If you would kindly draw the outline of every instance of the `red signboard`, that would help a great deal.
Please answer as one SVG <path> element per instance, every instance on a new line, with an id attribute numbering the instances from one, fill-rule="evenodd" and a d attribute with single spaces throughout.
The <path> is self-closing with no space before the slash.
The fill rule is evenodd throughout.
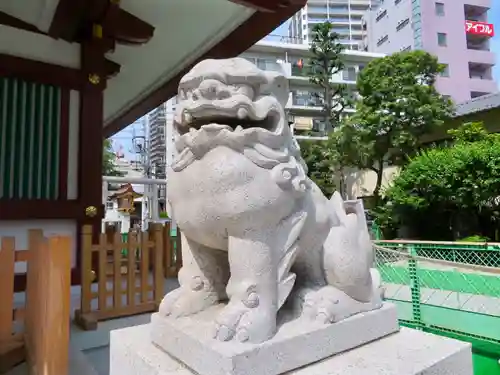
<path id="1" fill-rule="evenodd" d="M 493 37 L 494 35 L 494 28 L 493 24 L 486 23 L 466 20 L 468 21 L 465 22 L 465 27 L 466 33 L 470 34 L 486 36 Z"/>

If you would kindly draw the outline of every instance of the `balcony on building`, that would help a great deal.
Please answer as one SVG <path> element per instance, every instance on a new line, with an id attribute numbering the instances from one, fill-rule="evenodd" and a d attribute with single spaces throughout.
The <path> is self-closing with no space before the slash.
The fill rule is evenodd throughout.
<path id="1" fill-rule="evenodd" d="M 313 92 L 306 90 L 291 90 L 292 98 L 292 103 L 291 101 L 292 106 L 302 107 L 306 107 L 310 108 L 312 107 L 316 108 L 321 109 L 323 105 L 319 97 Z"/>
<path id="2" fill-rule="evenodd" d="M 491 65 L 487 64 L 473 63 L 469 62 L 468 66 L 469 68 L 469 76 L 471 79 L 488 80 L 493 80 L 492 69 Z"/>
<path id="3" fill-rule="evenodd" d="M 469 86 L 471 90 L 471 98 L 472 98 L 492 93 L 497 91 L 497 87 L 496 83 L 493 78 L 492 70 L 492 66 L 489 64 L 473 63 L 469 62 L 469 75 L 470 79 Z"/>
<path id="4" fill-rule="evenodd" d="M 291 79 L 296 83 L 297 78 L 302 78 L 305 82 L 303 83 L 308 83 L 309 72 L 306 64 L 307 64 L 305 59 L 295 58 L 291 57 L 289 60 L 291 64 Z M 356 83 L 358 71 L 362 69 L 358 69 L 354 66 L 347 65 L 343 71 L 332 77 L 332 81 L 344 84 L 355 85 Z"/>
<path id="5" fill-rule="evenodd" d="M 464 10 L 466 38 L 467 49 L 470 51 L 482 51 L 480 52 L 472 52 L 476 57 L 474 62 L 481 62 L 486 63 L 491 61 L 494 65 L 495 56 L 490 51 L 490 40 L 494 35 L 494 28 L 493 24 L 489 23 L 487 15 L 489 10 L 488 3 L 481 7 L 481 2 L 478 4 L 468 4 L 464 5 Z M 487 60 L 481 60 L 483 55 Z"/>
<path id="6" fill-rule="evenodd" d="M 491 92 L 472 91 L 471 90 L 470 96 L 471 94 L 471 99 L 477 98 L 483 96 L 490 94 Z"/>
<path id="7" fill-rule="evenodd" d="M 488 22 L 487 16 L 488 11 L 491 6 L 491 0 L 468 0 L 468 4 L 464 4 L 464 15 L 466 20 L 481 22 Z"/>
<path id="8" fill-rule="evenodd" d="M 490 51 L 490 37 L 478 35 L 468 34 L 466 36 L 467 49 L 471 50 L 484 51 Z"/>
<path id="9" fill-rule="evenodd" d="M 464 27 L 466 27 L 466 36 L 467 58 L 469 62 L 481 64 L 486 64 L 491 66 L 495 65 L 496 61 L 496 56 L 491 50 L 490 46 L 492 33 L 488 33 L 487 29 L 484 33 L 483 30 L 485 29 L 467 30 L 468 25 Z"/>
<path id="10" fill-rule="evenodd" d="M 318 95 L 319 92 L 312 89 L 298 89 L 294 90 L 291 90 L 291 95 L 286 107 L 289 113 L 295 116 L 308 116 L 312 117 L 317 116 L 317 114 L 323 111 L 323 102 L 320 95 Z M 356 110 L 352 107 L 347 107 L 343 109 L 347 113 L 351 113 Z M 353 97 L 357 96 L 357 93 L 352 92 Z M 335 103 L 337 99 L 334 99 L 334 103 Z M 338 106 L 334 105 L 334 109 Z"/>

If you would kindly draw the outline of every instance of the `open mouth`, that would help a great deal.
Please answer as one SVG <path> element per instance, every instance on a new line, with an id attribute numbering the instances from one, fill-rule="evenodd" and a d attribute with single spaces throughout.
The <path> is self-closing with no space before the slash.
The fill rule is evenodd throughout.
<path id="1" fill-rule="evenodd" d="M 275 132 L 278 126 L 279 120 L 279 114 L 271 112 L 263 120 L 254 120 L 246 118 L 243 119 L 223 116 L 212 116 L 196 118 L 192 118 L 189 123 L 184 123 L 176 127 L 180 135 L 195 131 L 202 129 L 211 130 L 226 129 L 232 131 L 242 131 L 253 128 L 258 128 L 266 130 L 270 132 Z"/>

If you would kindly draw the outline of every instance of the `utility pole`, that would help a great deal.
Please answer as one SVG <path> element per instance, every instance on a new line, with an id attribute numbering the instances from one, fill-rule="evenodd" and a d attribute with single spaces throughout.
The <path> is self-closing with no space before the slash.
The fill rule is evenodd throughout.
<path id="1" fill-rule="evenodd" d="M 134 150 L 138 157 L 140 166 L 142 167 L 143 174 L 143 178 L 149 179 L 153 178 L 153 172 L 151 164 L 151 155 L 150 138 L 149 113 L 143 117 L 141 127 L 141 134 L 137 136 L 134 133 L 133 142 Z M 141 207 L 141 226 L 143 230 L 147 229 L 149 220 L 158 220 L 158 189 L 157 185 L 148 185 L 150 184 L 144 186 L 144 192 Z"/>

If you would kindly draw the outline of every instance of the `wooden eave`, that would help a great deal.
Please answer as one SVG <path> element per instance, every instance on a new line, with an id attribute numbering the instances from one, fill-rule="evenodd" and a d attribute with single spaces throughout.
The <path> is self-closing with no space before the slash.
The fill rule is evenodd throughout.
<path id="1" fill-rule="evenodd" d="M 132 14 L 120 8 L 120 0 L 59 0 L 58 4 L 48 31 L 42 31 L 35 26 L 0 11 L 0 24 L 35 33 L 47 35 L 53 38 L 84 45 L 93 35 L 99 34 L 103 41 L 102 45 L 105 52 L 114 51 L 116 44 L 133 45 L 140 45 L 148 42 L 153 37 L 155 28 L 151 25 Z M 104 124 L 104 136 L 108 137 L 119 131 L 167 100 L 176 94 L 178 83 L 183 75 L 195 64 L 202 60 L 210 58 L 226 58 L 235 56 L 243 52 L 277 28 L 282 23 L 291 17 L 306 4 L 306 0 L 227 0 L 254 9 L 255 13 L 211 49 L 185 67 L 172 78 L 143 98 L 139 99 L 116 118 L 112 118 L 109 123 Z M 121 66 L 107 57 L 101 70 L 104 76 L 108 78 L 115 76 L 120 70 Z M 74 74 L 70 74 L 69 68 L 64 68 L 68 71 L 67 77 L 75 82 L 69 86 L 79 88 L 79 83 Z M 16 56 L 0 55 L 0 58 L 10 58 L 11 66 L 15 64 Z M 0 73 L 3 68 L 0 63 Z M 22 68 L 15 68 L 14 72 Z"/>

